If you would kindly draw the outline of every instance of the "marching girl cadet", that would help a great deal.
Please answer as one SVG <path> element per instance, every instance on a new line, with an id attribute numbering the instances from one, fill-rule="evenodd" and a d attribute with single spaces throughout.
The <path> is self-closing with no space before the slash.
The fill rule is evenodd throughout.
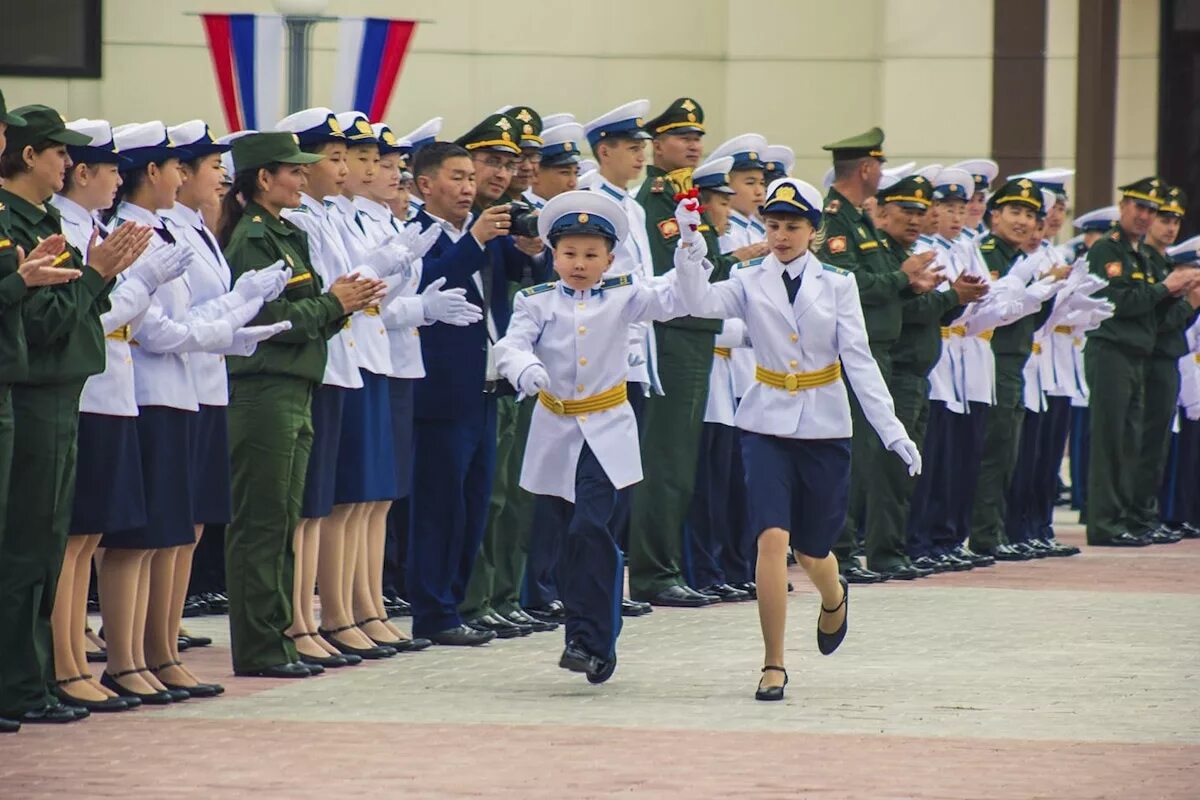
<path id="1" fill-rule="evenodd" d="M 175 565 L 180 552 L 194 544 L 192 489 L 194 480 L 190 452 L 190 428 L 200 408 L 189 367 L 189 353 L 227 349 L 235 342 L 235 333 L 256 314 L 264 299 L 258 292 L 248 300 L 237 295 L 193 309 L 187 279 L 183 277 L 158 286 L 144 315 L 130 327 L 138 433 L 146 511 L 146 524 L 130 528 L 106 530 L 100 545 L 106 549 L 101 571 L 115 570 L 123 578 L 131 578 L 129 599 L 133 602 L 131 641 L 133 666 L 123 669 L 111 659 L 101 682 L 120 695 L 140 697 L 144 702 L 161 702 L 219 695 L 223 687 L 199 682 L 178 658 L 178 631 L 188 574 L 179 575 Z M 194 257 L 188 248 L 179 246 L 157 211 L 172 206 L 181 182 L 180 159 L 191 155 L 173 145 L 162 122 L 156 122 L 125 125 L 114 130 L 115 144 L 126 161 L 113 220 L 118 224 L 127 220 L 150 226 L 155 234 L 144 258 L 164 258 L 175 252 L 186 267 Z"/>
<path id="2" fill-rule="evenodd" d="M 56 593 L 52 623 L 54 635 L 55 694 L 65 704 L 97 711 L 119 711 L 142 704 L 137 698 L 123 699 L 94 679 L 88 667 L 85 636 L 91 564 L 103 532 L 145 525 L 146 517 L 136 423 L 137 411 L 129 338 L 130 324 L 142 317 L 157 286 L 181 276 L 185 265 L 177 254 L 143 259 L 121 274 L 109 297 L 111 308 L 100 316 L 105 336 L 106 367 L 102 373 L 89 377 L 82 390 L 77 444 L 79 481 L 76 489 L 66 551 Z M 118 156 L 109 124 L 102 120 L 79 120 L 66 127 L 89 137 L 88 145 L 67 147 L 72 163 L 64 181 L 64 189 L 50 201 L 61 214 L 63 231 L 69 244 L 87 256 L 90 244 L 109 233 L 96 222 L 95 214 L 112 206 L 121 182 Z M 133 652 L 124 635 L 135 604 L 121 601 L 124 585 L 108 586 L 110 628 L 105 633 L 114 637 L 113 661 L 120 664 L 122 655 Z M 154 233 L 147 227 L 144 234 L 148 239 Z"/>
<path id="3" fill-rule="evenodd" d="M 64 241 L 59 214 L 47 201 L 61 189 L 70 160 L 66 147 L 89 144 L 90 137 L 67 129 L 57 110 L 36 104 L 13 110 L 27 125 L 8 127 L 0 168 L 0 212 L 8 229 L 6 238 L 33 259 L 52 254 L 59 267 L 82 272 L 77 281 L 35 288 L 24 296 L 21 311 L 28 356 L 28 371 L 11 386 L 13 428 L 12 463 L 22 465 L 11 474 L 6 505 L 5 535 L 0 550 L 0 640 L 0 718 L 32 723 L 68 722 L 88 715 L 88 710 L 65 708 L 47 691 L 51 676 L 51 613 L 66 546 L 76 474 L 76 446 L 80 395 L 86 378 L 104 370 L 105 349 L 100 314 L 107 310 L 112 280 L 132 262 L 146 245 L 147 231 L 131 225 L 121 228 L 83 255 Z"/>
<path id="4" fill-rule="evenodd" d="M 283 260 L 293 273 L 282 296 L 266 305 L 255 321 L 261 324 L 289 323 L 291 328 L 260 344 L 253 356 L 228 358 L 230 381 L 229 421 L 232 469 L 233 519 L 227 532 L 226 549 L 231 635 L 235 675 L 305 678 L 323 669 L 299 663 L 296 647 L 286 632 L 293 623 L 291 601 L 294 565 L 291 544 L 299 520 L 309 453 L 313 442 L 312 395 L 325 374 L 327 341 L 341 330 L 345 316 L 378 301 L 384 287 L 377 281 L 341 275 L 323 295 L 321 278 L 313 272 L 307 235 L 281 215 L 284 209 L 299 208 L 308 165 L 321 162 L 324 156 L 301 152 L 296 136 L 286 131 L 246 135 L 233 142 L 234 184 L 223 203 L 222 227 L 218 235 L 234 277 Z"/>
<path id="5" fill-rule="evenodd" d="M 809 250 L 821 220 L 822 196 L 806 182 L 784 177 L 771 183 L 761 210 L 771 254 L 739 264 L 728 281 L 709 285 L 703 263 L 704 249 L 698 205 L 684 199 L 676 213 L 682 239 L 675 255 L 678 290 L 688 311 L 697 316 L 713 318 L 739 317 L 745 320 L 758 362 L 755 383 L 743 398 L 734 420 L 744 432 L 742 443 L 751 523 L 758 533 L 757 592 L 766 659 L 756 700 L 782 700 L 788 676 L 783 664 L 788 549 L 792 549 L 822 598 L 817 627 L 818 650 L 829 655 L 841 644 L 848 627 L 848 587 L 830 550 L 847 514 L 850 457 L 850 408 L 841 374 L 844 368 L 867 417 L 886 446 L 907 464 L 911 475 L 919 474 L 922 462 L 916 447 L 895 415 L 892 400 L 871 354 L 853 275 L 821 263 Z"/>
<path id="6" fill-rule="evenodd" d="M 51 267 L 56 257 L 52 255 L 42 255 L 35 258 L 25 258 L 14 242 L 8 229 L 7 215 L 0 214 L 0 552 L 2 552 L 13 444 L 13 419 L 10 387 L 16 381 L 27 377 L 28 358 L 20 304 L 30 288 L 67 282 L 80 278 L 81 271 Z M 6 139 L 5 132 L 10 127 L 23 127 L 27 124 L 23 117 L 8 112 L 3 96 L 0 91 L 0 154 L 4 150 Z M 0 733 L 17 732 L 20 728 L 20 721 L 0 717 Z"/>
<path id="7" fill-rule="evenodd" d="M 617 201 L 593 191 L 568 191 L 549 200 L 538 217 L 538 233 L 554 250 L 554 268 L 561 280 L 527 288 L 518 293 L 506 335 L 494 347 L 497 368 L 523 395 L 537 396 L 519 486 L 552 502 L 555 523 L 565 532 L 560 562 L 560 589 L 566 609 L 565 646 L 558 666 L 584 675 L 594 685 L 609 680 L 617 665 L 616 643 L 620 630 L 624 572 L 623 557 L 613 536 L 612 521 L 619 490 L 642 479 L 636 419 L 627 398 L 629 325 L 639 322 L 664 321 L 685 314 L 676 297 L 673 279 L 646 284 L 629 275 L 602 278 L 614 258 L 613 249 L 629 234 L 629 219 Z"/>

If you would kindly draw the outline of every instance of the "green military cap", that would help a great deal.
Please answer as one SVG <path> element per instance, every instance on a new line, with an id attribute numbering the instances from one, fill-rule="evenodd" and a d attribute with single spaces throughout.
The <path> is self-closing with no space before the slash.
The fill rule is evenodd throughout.
<path id="1" fill-rule="evenodd" d="M 0 121 L 12 127 L 23 127 L 27 124 L 24 118 L 16 114 L 8 112 L 5 99 L 2 91 L 0 91 Z"/>
<path id="2" fill-rule="evenodd" d="M 1171 187 L 1166 191 L 1164 201 L 1158 210 L 1160 214 L 1169 214 L 1181 217 L 1185 215 L 1187 204 L 1187 194 L 1179 187 Z"/>
<path id="3" fill-rule="evenodd" d="M 530 149 L 540 149 L 543 143 L 541 135 L 544 129 L 543 121 L 539 114 L 528 106 L 509 106 L 496 113 L 502 113 L 519 123 L 519 129 L 520 147 Z"/>
<path id="4" fill-rule="evenodd" d="M 21 148 L 50 141 L 73 146 L 89 145 L 92 137 L 68 129 L 64 118 L 54 109 L 44 105 L 29 105 L 14 109 L 12 113 L 23 119 L 26 124 L 12 128 L 7 133 L 7 148 Z"/>
<path id="5" fill-rule="evenodd" d="M 468 132 L 456 139 L 455 143 L 472 152 L 479 150 L 492 150 L 520 155 L 520 131 L 523 123 L 503 113 L 493 113 Z"/>
<path id="6" fill-rule="evenodd" d="M 1157 209 L 1162 205 L 1165 195 L 1165 188 L 1161 179 L 1154 177 L 1147 177 L 1131 183 L 1118 187 L 1123 199 L 1130 199 L 1139 204 Z"/>
<path id="7" fill-rule="evenodd" d="M 648 121 L 645 126 L 645 130 L 655 137 L 665 134 L 705 133 L 704 124 L 704 111 L 698 102 L 691 98 L 683 97 L 675 100 L 658 116 Z"/>
<path id="8" fill-rule="evenodd" d="M 266 132 L 250 134 L 236 139 L 232 146 L 232 155 L 236 172 L 241 172 L 248 169 L 255 169 L 274 163 L 301 164 L 310 164 L 322 160 L 324 155 L 301 152 L 298 137 L 292 132 Z"/>
<path id="9" fill-rule="evenodd" d="M 999 187 L 993 194 L 988 202 L 989 209 L 995 209 L 1003 205 L 1014 203 L 1026 206 L 1040 213 L 1042 209 L 1042 191 L 1034 181 L 1024 177 L 1009 180 Z"/>
<path id="10" fill-rule="evenodd" d="M 921 175 L 910 175 L 899 180 L 887 187 L 879 190 L 876 195 L 878 202 L 883 203 L 895 203 L 903 207 L 924 210 L 928 209 L 932 203 L 933 197 L 933 187 L 929 180 Z"/>
<path id="11" fill-rule="evenodd" d="M 853 160 L 870 157 L 876 158 L 882 162 L 886 161 L 882 148 L 884 137 L 884 133 L 880 127 L 874 127 L 864 133 L 825 145 L 821 148 L 831 152 L 834 161 Z"/>

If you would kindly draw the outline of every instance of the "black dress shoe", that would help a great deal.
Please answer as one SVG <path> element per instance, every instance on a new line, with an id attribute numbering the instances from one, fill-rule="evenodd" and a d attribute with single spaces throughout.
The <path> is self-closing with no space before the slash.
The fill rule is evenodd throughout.
<path id="1" fill-rule="evenodd" d="M 766 687 L 761 686 L 761 680 L 755 694 L 755 699 L 761 701 L 780 701 L 784 699 L 784 691 L 788 681 L 788 676 L 786 671 L 783 667 L 773 666 L 766 666 L 762 668 L 762 672 L 773 671 L 783 672 L 784 677 L 784 682 L 782 686 Z"/>
<path id="2" fill-rule="evenodd" d="M 21 723 L 17 720 L 0 717 L 0 733 L 15 733 L 20 731 L 21 727 Z"/>
<path id="3" fill-rule="evenodd" d="M 197 595 L 193 595 L 186 598 L 182 614 L 184 618 L 201 616 L 209 614 L 209 606 Z"/>
<path id="4" fill-rule="evenodd" d="M 533 618 L 548 622 L 564 622 L 566 616 L 564 607 L 561 601 L 555 600 L 543 607 L 524 607 L 524 611 Z"/>
<path id="5" fill-rule="evenodd" d="M 1109 541 L 1102 542 L 1088 543 L 1092 546 L 1101 547 L 1141 547 L 1148 546 L 1150 543 L 1143 538 L 1128 532 L 1122 532 L 1112 537 Z"/>
<path id="6" fill-rule="evenodd" d="M 234 675 L 241 677 L 253 677 L 298 679 L 307 678 L 312 674 L 306 665 L 296 662 L 279 664 L 257 669 L 242 670 L 234 669 Z"/>
<path id="7" fill-rule="evenodd" d="M 542 622 L 526 614 L 519 609 L 502 616 L 503 619 L 511 623 L 524 626 L 529 628 L 534 632 L 547 632 L 556 630 L 558 626 L 557 623 Z"/>
<path id="8" fill-rule="evenodd" d="M 205 603 L 208 609 L 208 613 L 212 615 L 223 615 L 228 613 L 228 599 L 222 594 L 215 592 L 207 592 L 200 595 L 201 600 Z"/>
<path id="9" fill-rule="evenodd" d="M 842 570 L 842 576 L 845 577 L 848 583 L 868 584 L 881 582 L 884 578 L 878 573 L 855 564 L 850 564 Z"/>
<path id="10" fill-rule="evenodd" d="M 746 601 L 751 599 L 749 593 L 725 583 L 711 585 L 701 590 L 702 594 L 715 595 L 723 602 L 737 602 Z"/>
<path id="11" fill-rule="evenodd" d="M 756 583 L 752 581 L 730 584 L 735 588 L 745 592 L 753 599 L 757 599 L 757 590 Z"/>
<path id="12" fill-rule="evenodd" d="M 224 687 L 218 684 L 197 683 L 191 686 L 187 686 L 162 682 L 169 692 L 186 692 L 188 697 L 201 698 L 209 698 L 216 697 L 225 692 Z"/>
<path id="13" fill-rule="evenodd" d="M 1200 538 L 1200 528 L 1197 527 L 1188 522 L 1184 522 L 1179 524 L 1177 529 L 1184 539 L 1195 539 Z"/>
<path id="14" fill-rule="evenodd" d="M 845 615 L 842 623 L 836 631 L 832 633 L 823 632 L 820 628 L 821 615 L 818 616 L 817 638 L 818 648 L 823 655 L 832 654 L 840 645 L 844 639 L 848 629 L 848 584 L 845 578 L 838 576 L 843 589 L 843 599 L 834 609 L 829 609 L 821 605 L 821 613 L 835 613 L 845 605 Z"/>
<path id="15" fill-rule="evenodd" d="M 179 638 L 183 642 L 187 642 L 184 649 L 206 647 L 211 645 L 213 641 L 211 637 L 190 635 L 192 634 L 181 633 Z"/>
<path id="16" fill-rule="evenodd" d="M 116 693 L 120 698 L 135 698 L 145 705 L 167 705 L 176 701 L 168 691 L 157 691 L 149 693 L 141 693 L 128 689 L 115 679 L 143 671 L 138 669 L 133 669 L 111 674 L 103 671 L 99 680 L 101 685 Z"/>
<path id="17" fill-rule="evenodd" d="M 975 565 L 970 561 L 959 557 L 955 555 L 947 553 L 940 556 L 936 559 L 945 566 L 948 571 L 968 571 L 974 568 Z"/>
<path id="18" fill-rule="evenodd" d="M 46 706 L 42 708 L 21 713 L 8 713 L 4 714 L 6 722 L 16 722 L 19 730 L 20 724 L 63 724 L 73 722 L 80 718 L 75 714 L 71 708 L 61 704 L 54 706 Z"/>
<path id="19" fill-rule="evenodd" d="M 706 590 L 699 590 L 687 585 L 680 586 L 680 588 L 694 596 L 696 596 L 707 599 L 712 603 L 716 603 L 721 601 L 721 596 Z"/>
<path id="20" fill-rule="evenodd" d="M 1011 545 L 1003 544 L 983 554 L 990 555 L 996 562 L 1005 561 L 1009 562 L 1030 560 L 1031 556 L 1027 556 L 1012 548 Z"/>
<path id="21" fill-rule="evenodd" d="M 336 638 L 336 634 L 350 630 L 357 626 L 347 625 L 333 630 L 321 629 L 317 630 L 323 638 L 332 645 L 342 654 L 354 655 L 367 660 L 376 660 L 396 656 L 396 650 L 387 646 L 374 645 L 370 647 L 362 648 L 356 647 L 343 643 Z"/>
<path id="22" fill-rule="evenodd" d="M 338 668 L 346 666 L 350 664 L 343 655 L 329 655 L 321 657 L 312 656 L 301 653 L 299 656 L 300 663 L 306 666 L 311 666 L 315 665 L 327 668 Z"/>
<path id="23" fill-rule="evenodd" d="M 511 623 L 489 614 L 466 621 L 467 627 L 480 632 L 491 632 L 501 639 L 510 639 L 528 635 L 532 630 Z"/>
<path id="24" fill-rule="evenodd" d="M 933 574 L 931 570 L 925 570 L 911 565 L 901 564 L 888 569 L 880 570 L 879 573 L 885 576 L 890 580 L 911 580 L 924 577 Z"/>
<path id="25" fill-rule="evenodd" d="M 560 658 L 559 666 L 570 671 L 584 673 L 591 684 L 600 684 L 608 680 L 616 669 L 616 656 L 609 658 L 601 658 L 590 653 L 572 641 L 567 644 Z"/>
<path id="26" fill-rule="evenodd" d="M 958 558 L 970 562 L 974 568 L 995 566 L 995 559 L 993 556 L 974 552 L 965 545 L 960 545 L 951 553 Z"/>
<path id="27" fill-rule="evenodd" d="M 1080 554 L 1081 552 L 1080 548 L 1063 544 L 1054 539 L 1042 540 L 1046 547 L 1046 552 L 1048 557 L 1068 557 Z"/>
<path id="28" fill-rule="evenodd" d="M 934 573 L 939 573 L 949 571 L 950 566 L 941 561 L 928 556 L 923 556 L 911 562 L 915 568 L 931 570 Z"/>
<path id="29" fill-rule="evenodd" d="M 1014 550 L 1025 556 L 1030 560 L 1043 558 L 1047 557 L 1047 552 L 1040 545 L 1036 544 L 1032 541 L 1022 542 L 1008 545 Z"/>
<path id="30" fill-rule="evenodd" d="M 81 708 L 100 713 L 104 713 L 125 711 L 131 708 L 130 704 L 120 697 L 107 697 L 101 701 L 93 701 L 75 697 L 71 695 L 62 687 L 73 682 L 90 679 L 91 675 L 79 676 L 63 681 L 58 681 L 51 689 L 52 693 L 62 705 L 73 708 Z"/>
<path id="31" fill-rule="evenodd" d="M 480 631 L 471 629 L 465 625 L 461 625 L 432 634 L 427 638 L 434 644 L 444 646 L 478 646 L 491 641 L 497 637 L 494 631 L 486 630 Z"/>
<path id="32" fill-rule="evenodd" d="M 639 617 L 651 612 L 652 610 L 649 604 L 636 602 L 628 599 L 622 598 L 621 605 L 621 610 L 622 616 L 631 617 Z"/>
<path id="33" fill-rule="evenodd" d="M 311 677 L 324 674 L 325 670 L 324 666 L 316 664 L 305 664 L 302 662 L 293 662 L 297 663 L 308 671 Z"/>
<path id="34" fill-rule="evenodd" d="M 671 586 L 652 596 L 649 601 L 652 606 L 678 607 L 692 608 L 706 606 L 718 601 L 708 596 L 700 594 L 684 586 Z"/>
<path id="35" fill-rule="evenodd" d="M 434 643 L 426 638 L 414 637 L 416 638 L 404 639 L 398 640 L 396 644 L 389 645 L 395 648 L 399 652 L 417 652 L 429 648 Z"/>
<path id="36" fill-rule="evenodd" d="M 1172 544 L 1182 540 L 1182 535 L 1177 534 L 1163 526 L 1159 527 L 1142 535 L 1142 538 L 1146 539 L 1152 544 Z"/>

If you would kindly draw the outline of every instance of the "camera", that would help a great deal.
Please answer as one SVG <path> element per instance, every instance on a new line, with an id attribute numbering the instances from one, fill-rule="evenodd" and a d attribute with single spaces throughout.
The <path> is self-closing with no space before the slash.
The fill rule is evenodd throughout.
<path id="1" fill-rule="evenodd" d="M 512 201 L 509 208 L 510 218 L 510 227 L 509 231 L 510 235 L 537 238 L 538 234 L 538 215 L 535 209 L 528 204 L 520 201 Z"/>

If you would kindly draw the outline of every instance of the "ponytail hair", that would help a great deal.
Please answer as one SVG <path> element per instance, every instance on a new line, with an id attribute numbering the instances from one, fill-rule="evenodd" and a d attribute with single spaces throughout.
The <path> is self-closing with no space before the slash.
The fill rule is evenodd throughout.
<path id="1" fill-rule="evenodd" d="M 258 193 L 257 179 L 260 168 L 274 175 L 282 165 L 276 161 L 265 165 L 236 172 L 231 188 L 222 199 L 217 226 L 217 240 L 222 249 L 228 246 L 235 228 L 240 219 L 247 204 L 256 199 Z"/>

